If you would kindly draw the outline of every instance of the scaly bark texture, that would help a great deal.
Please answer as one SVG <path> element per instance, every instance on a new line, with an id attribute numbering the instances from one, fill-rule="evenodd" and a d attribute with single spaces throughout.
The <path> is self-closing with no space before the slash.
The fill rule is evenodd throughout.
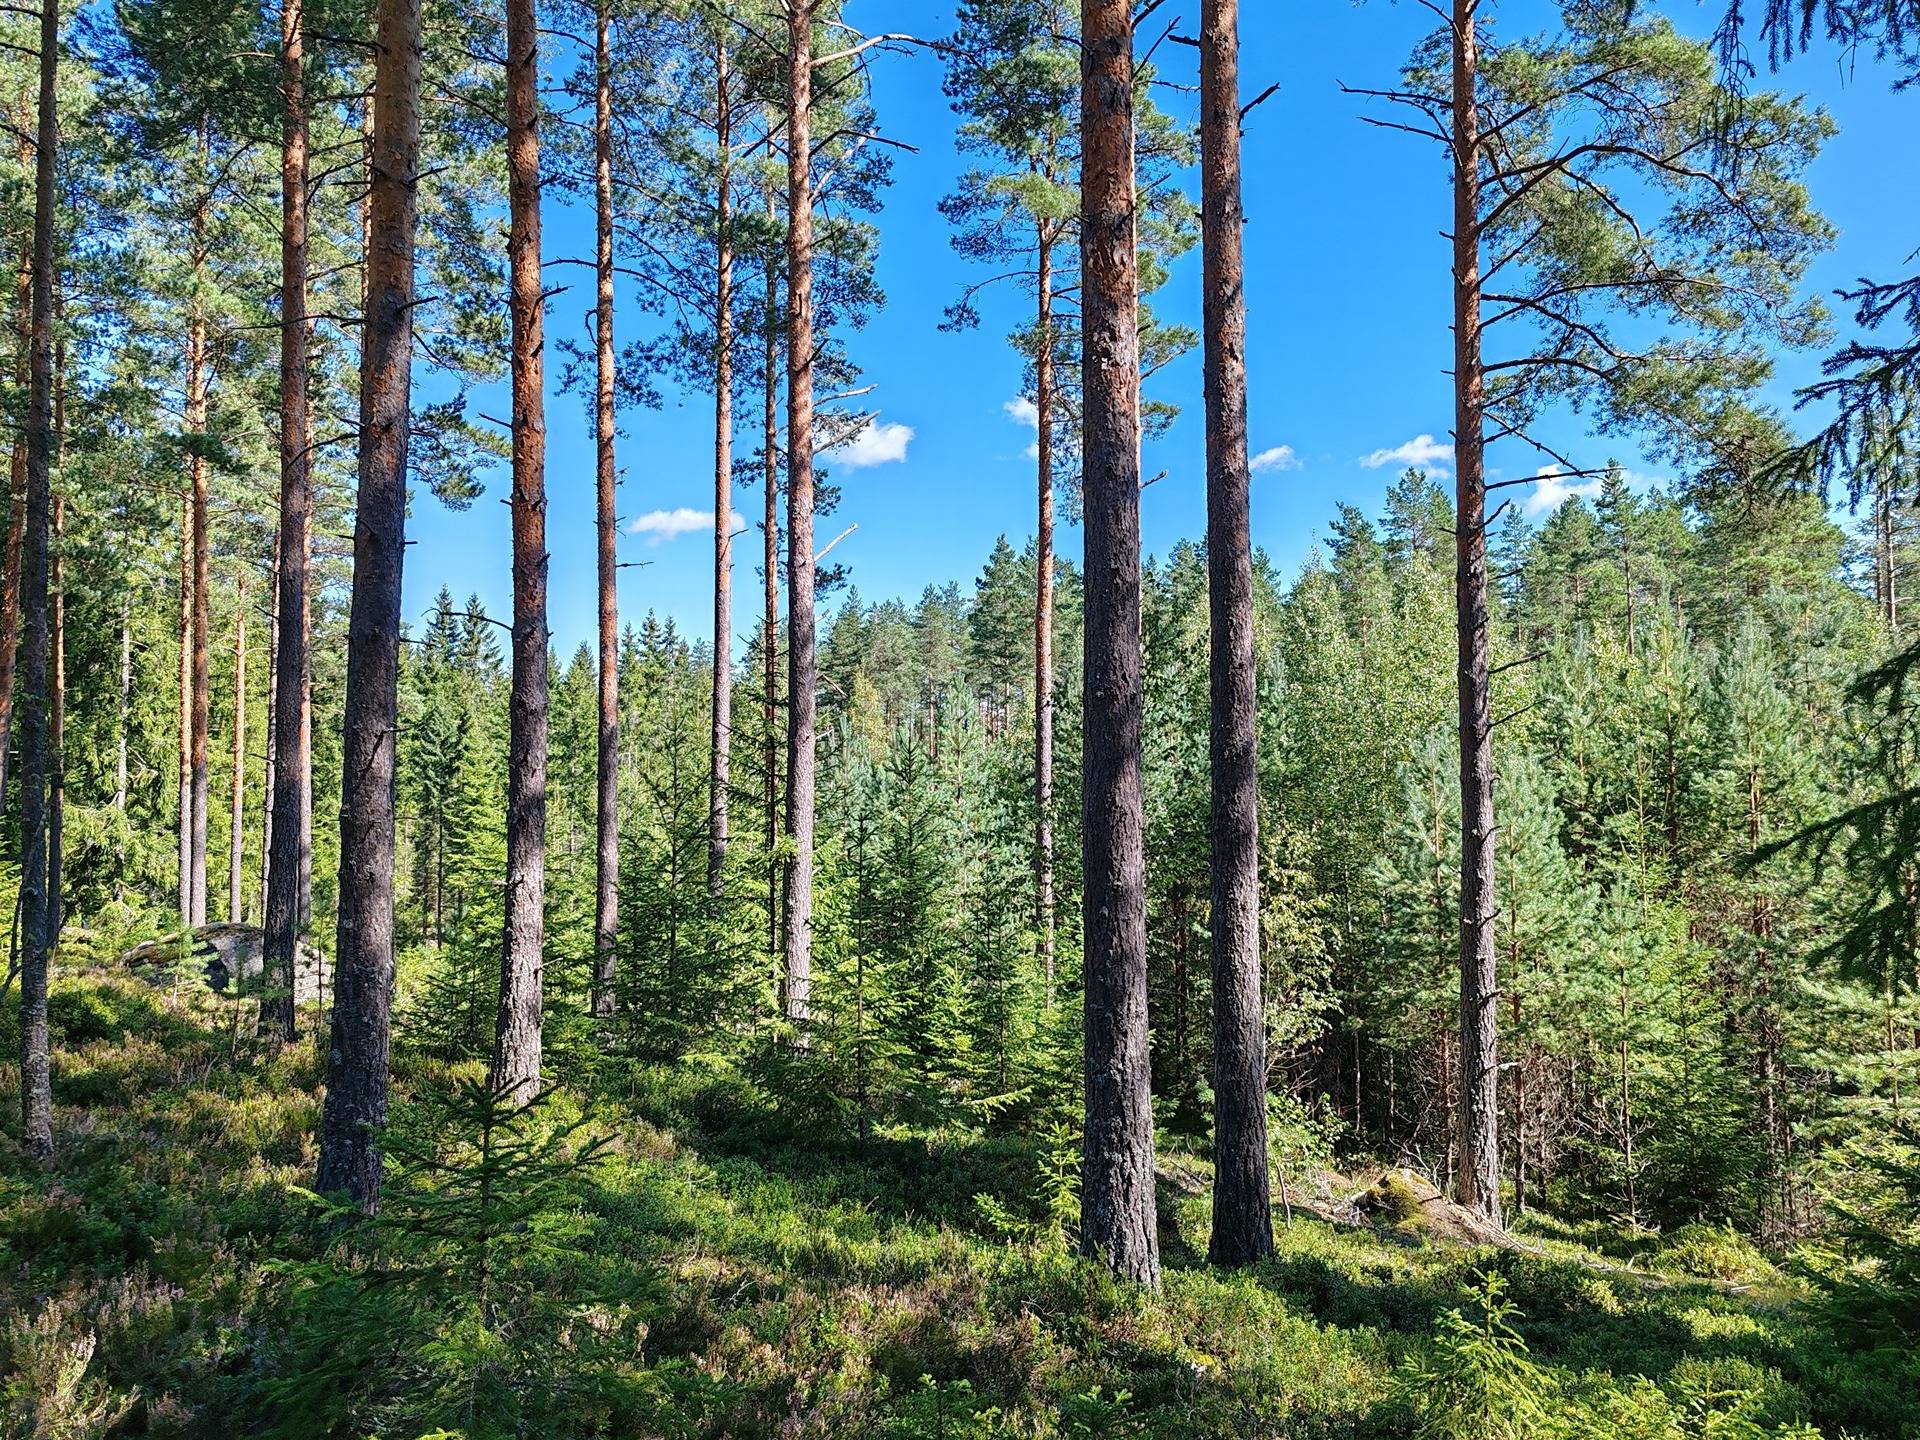
<path id="1" fill-rule="evenodd" d="M 19 637 L 21 570 L 24 540 L 26 479 L 26 450 L 24 434 L 13 445 L 11 453 L 8 519 L 3 567 L 0 571 L 0 815 L 6 810 Z M 32 252 L 30 241 L 21 246 L 17 278 L 15 383 L 25 392 L 30 376 Z M 33 146 L 26 133 L 24 96 L 17 149 L 21 170 L 26 171 L 34 162 Z"/>
<path id="2" fill-rule="evenodd" d="M 1053 414 L 1056 389 L 1053 312 L 1053 222 L 1043 220 L 1039 225 L 1036 381 L 1037 530 L 1034 671 L 1035 721 L 1035 760 L 1034 764 L 1036 943 L 1044 978 L 1046 1007 L 1052 1010 L 1056 987 L 1056 917 L 1053 797 L 1054 769 L 1054 667 L 1053 652 L 1055 595 L 1053 460 Z"/>
<path id="3" fill-rule="evenodd" d="M 775 977 L 777 993 L 785 993 L 780 982 L 784 964 L 779 938 L 781 914 L 778 845 L 780 830 L 780 761 L 782 742 L 778 696 L 780 650 L 778 620 L 779 571 L 778 520 L 780 450 L 778 420 L 779 303 L 777 263 L 769 257 L 765 279 L 763 399 L 763 709 L 764 741 L 763 770 L 768 900 L 768 953 L 782 968 Z M 772 194 L 768 194 L 769 224 L 774 222 Z"/>
<path id="4" fill-rule="evenodd" d="M 270 709 L 270 799 L 263 965 L 269 993 L 261 1005 L 260 1033 L 291 1040 L 295 1033 L 294 981 L 296 948 L 306 920 L 302 907 L 303 876 L 310 871 L 310 757 L 305 714 L 310 672 L 307 638 L 312 493 L 308 341 L 308 122 L 305 91 L 301 0 L 283 0 L 281 15 L 282 144 L 280 502 Z"/>
<path id="5" fill-rule="evenodd" d="M 1475 104 L 1478 50 L 1475 29 L 1478 0 L 1457 0 L 1453 18 L 1454 268 L 1457 664 L 1461 799 L 1459 1161 L 1456 1184 L 1458 1202 L 1497 1222 L 1501 1219 L 1499 1186 L 1495 840 L 1490 682 L 1490 615 L 1485 513 L 1484 434 L 1485 377 L 1482 359 L 1482 293 L 1479 238 L 1482 143 Z"/>
<path id="6" fill-rule="evenodd" d="M 1211 908 L 1216 1172 L 1209 1260 L 1233 1266 L 1260 1260 L 1273 1249 L 1266 1104 L 1266 1039 L 1261 962 L 1253 583 L 1249 525 L 1249 473 L 1238 50 L 1238 0 L 1204 0 L 1201 41 L 1204 315 L 1210 634 Z"/>
<path id="7" fill-rule="evenodd" d="M 1084 0 L 1082 7 L 1082 235 L 1085 547 L 1083 838 L 1085 961 L 1085 1114 L 1080 1246 L 1125 1280 L 1156 1287 L 1159 1281 L 1148 1031 L 1143 803 L 1141 785 L 1142 661 L 1140 633 L 1138 273 L 1134 223 L 1133 62 L 1130 0 Z"/>
<path id="8" fill-rule="evenodd" d="M 594 1015 L 604 1018 L 614 1014 L 619 904 L 619 700 L 616 418 L 610 14 L 607 0 L 601 0 L 596 13 L 595 48 L 596 98 L 594 132 L 596 179 L 596 464 L 598 619 L 598 694 L 595 943 L 591 1004 Z"/>
<path id="9" fill-rule="evenodd" d="M 23 1148 L 44 1164 L 54 1156 L 48 1016 L 48 980 L 55 933 L 50 891 L 49 802 L 54 767 L 48 714 L 50 489 L 53 434 L 53 383 L 54 211 L 56 196 L 58 0 L 44 0 L 39 39 L 39 88 L 35 158 L 35 194 L 30 307 L 29 381 L 25 439 L 26 467 L 21 597 L 24 626 L 21 649 L 20 902 L 21 911 L 20 1050 Z"/>
<path id="10" fill-rule="evenodd" d="M 238 924 L 244 921 L 242 893 L 244 837 L 244 803 L 247 719 L 246 698 L 247 648 L 247 592 L 244 578 L 236 589 L 235 643 L 229 832 L 228 916 L 230 923 Z"/>
<path id="11" fill-rule="evenodd" d="M 716 291 L 714 373 L 715 421 L 714 636 L 708 866 L 708 895 L 716 902 L 724 898 L 726 857 L 729 841 L 729 804 L 732 693 L 732 608 L 731 497 L 734 347 L 731 164 L 732 127 L 730 66 L 726 39 L 716 43 L 716 147 L 719 166 L 716 188 Z"/>
<path id="12" fill-rule="evenodd" d="M 63 876 L 65 799 L 64 755 L 66 702 L 65 575 L 63 552 L 66 505 L 63 493 L 52 496 L 52 532 L 49 571 L 50 578 L 49 779 L 47 831 L 47 941 L 50 954 L 58 950 L 65 917 Z M 64 443 L 64 406 L 56 397 L 55 414 L 56 450 L 63 458 L 56 461 L 56 470 L 63 469 Z M 64 369 L 64 348 L 56 339 L 55 385 L 57 398 L 61 390 L 59 378 Z"/>
<path id="13" fill-rule="evenodd" d="M 193 527 L 192 497 L 190 487 L 182 492 L 178 573 L 177 758 L 177 905 L 182 929 L 192 927 L 192 729 Z"/>
<path id="14" fill-rule="evenodd" d="M 361 370 L 361 442 L 346 680 L 336 974 L 326 1095 L 320 1128 L 319 1191 L 344 1191 L 364 1212 L 378 1209 L 382 1168 L 376 1132 L 386 1122 L 389 1090 L 390 1013 L 394 975 L 395 744 L 407 471 L 419 125 L 420 57 L 419 0 L 380 0 L 377 19 L 365 315 Z"/>
<path id="15" fill-rule="evenodd" d="M 815 623 L 814 488 L 814 356 L 812 135 L 811 130 L 812 28 L 815 0 L 794 0 L 789 6 L 787 367 L 788 641 L 787 831 L 793 851 L 787 864 L 783 914 L 784 969 L 782 987 L 782 1010 L 789 1023 L 804 1028 L 810 1017 L 816 773 L 817 663 Z"/>
<path id="16" fill-rule="evenodd" d="M 278 676 L 278 643 L 280 542 L 276 527 L 266 586 L 267 623 L 266 691 L 263 729 L 265 733 L 264 780 L 261 796 L 261 863 L 259 873 L 259 904 L 264 928 L 271 875 L 274 796 L 276 785 L 276 743 Z M 271 1034 L 271 1025 L 261 1024 L 258 1034 Z M 261 1019 L 266 1020 L 267 1005 L 263 999 Z M 262 966 L 264 975 L 272 974 Z"/>
<path id="17" fill-rule="evenodd" d="M 189 750 L 190 762 L 189 895 L 190 925 L 207 924 L 207 873 L 210 784 L 210 567 L 209 464 L 204 451 L 209 409 L 208 384 L 207 319 L 202 293 L 206 258 L 206 216 L 209 200 L 204 187 L 197 198 L 192 224 L 192 266 L 194 291 L 189 312 L 186 363 L 185 427 L 193 449 L 189 459 L 190 500 L 192 515 L 191 703 L 189 713 Z M 203 125 L 200 155 L 203 187 L 209 170 L 207 132 Z"/>
<path id="18" fill-rule="evenodd" d="M 525 1104 L 538 1094 L 542 1054 L 544 879 L 548 729 L 543 314 L 538 117 L 539 35 L 535 0 L 509 0 L 506 67 L 511 347 L 512 453 L 511 509 L 514 604 L 510 690 L 507 807 L 507 866 L 502 977 L 491 1078 L 493 1085 Z"/>

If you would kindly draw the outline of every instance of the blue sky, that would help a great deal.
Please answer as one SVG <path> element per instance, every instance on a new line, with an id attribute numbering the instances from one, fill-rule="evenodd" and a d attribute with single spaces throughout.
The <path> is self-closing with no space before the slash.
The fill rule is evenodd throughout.
<path id="1" fill-rule="evenodd" d="M 1287 453 L 1254 476 L 1253 538 L 1289 576 L 1306 560 L 1342 500 L 1372 512 L 1402 467 L 1449 441 L 1448 183 L 1445 160 L 1429 142 L 1366 125 L 1339 85 L 1385 86 L 1432 18 L 1416 4 L 1243 0 L 1243 82 L 1248 94 L 1279 87 L 1249 118 L 1245 144 L 1251 448 Z M 898 156 L 883 215 L 879 273 L 889 304 L 852 343 L 887 437 L 886 462 L 858 467 L 830 458 L 845 498 L 826 535 L 859 525 L 835 552 L 864 598 L 916 597 L 928 583 L 972 582 L 999 533 L 1022 546 L 1034 528 L 1030 434 L 1007 410 L 1020 391 L 1020 364 L 1003 338 L 1025 306 L 1008 293 L 971 334 L 941 333 L 942 310 L 977 273 L 951 251 L 937 204 L 962 169 L 935 56 L 886 56 L 876 66 L 875 99 L 885 132 L 919 151 Z M 1890 94 L 1887 74 L 1862 61 L 1849 73 L 1829 49 L 1796 62 L 1769 82 L 1822 103 L 1842 127 L 1809 176 L 1816 203 L 1841 232 L 1835 251 L 1817 263 L 1809 284 L 1826 292 L 1861 275 L 1893 276 L 1920 240 L 1920 96 Z M 554 392 L 558 341 L 577 335 L 582 304 L 570 293 L 549 308 L 550 628 L 563 654 L 593 633 L 593 452 L 588 417 L 578 399 Z M 505 467 L 469 511 L 451 514 L 422 493 L 410 521 L 406 613 L 417 621 L 443 584 L 460 597 L 475 591 L 496 617 L 511 612 Z M 663 409 L 623 415 L 621 515 L 627 522 L 651 512 L 711 509 L 711 399 L 670 393 Z M 1182 406 L 1183 415 L 1147 456 L 1147 472 L 1167 471 L 1143 496 L 1143 544 L 1153 554 L 1204 531 L 1204 477 L 1198 353 L 1156 376 L 1154 394 Z M 702 528 L 675 536 L 623 533 L 622 619 L 657 611 L 696 639 L 711 633 L 711 533 Z M 853 0 L 849 18 L 868 28 L 938 35 L 951 28 L 951 0 Z M 547 217 L 547 255 L 591 255 L 591 217 L 552 196 Z M 1199 323 L 1198 251 L 1180 262 L 1155 306 L 1171 319 Z M 754 620 L 758 532 L 736 547 L 736 654 Z M 1565 420 L 1552 437 L 1590 463 L 1612 458 L 1649 476 L 1660 472 L 1620 441 L 1591 442 Z M 1781 356 L 1776 399 L 1817 373 L 1818 355 Z M 1712 1 L 1663 8 L 1682 29 L 1705 34 L 1719 12 Z M 1545 458 L 1511 444 L 1489 461 L 1514 475 L 1530 474 Z M 1535 27 L 1545 10 L 1512 3 L 1497 10 L 1506 34 Z M 1192 52 L 1169 46 L 1160 57 L 1170 79 L 1186 80 Z M 1080 535 L 1063 525 L 1060 550 L 1077 557 Z M 761 503 L 757 490 L 734 500 L 751 516 Z M 1553 495 L 1513 492 L 1538 511 Z"/>

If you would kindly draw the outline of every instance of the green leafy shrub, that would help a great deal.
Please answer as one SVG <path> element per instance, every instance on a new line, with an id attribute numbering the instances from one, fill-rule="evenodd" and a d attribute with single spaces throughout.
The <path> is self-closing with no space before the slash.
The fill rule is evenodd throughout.
<path id="1" fill-rule="evenodd" d="M 1729 1227 L 1699 1223 L 1682 1226 L 1666 1239 L 1648 1261 L 1652 1269 L 1669 1275 L 1707 1278 L 1737 1284 L 1765 1283 L 1779 1279 L 1779 1272 L 1752 1242 Z"/>

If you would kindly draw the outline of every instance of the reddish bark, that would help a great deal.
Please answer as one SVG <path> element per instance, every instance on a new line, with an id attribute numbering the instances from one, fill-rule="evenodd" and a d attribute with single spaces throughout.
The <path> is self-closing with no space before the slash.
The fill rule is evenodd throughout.
<path id="1" fill-rule="evenodd" d="M 1080 1248 L 1125 1280 L 1156 1287 L 1159 1281 L 1148 1033 L 1143 799 L 1141 785 L 1142 666 L 1140 626 L 1138 270 L 1135 225 L 1131 0 L 1084 0 L 1082 7 L 1082 232 L 1085 551 L 1083 830 L 1085 977 L 1085 1112 Z"/>
<path id="2" fill-rule="evenodd" d="M 591 1005 L 595 1016 L 613 1015 L 619 902 L 619 836 L 618 811 L 619 703 L 616 417 L 614 318 L 611 61 L 609 5 L 602 0 L 596 11 L 595 50 L 596 95 L 594 133 L 596 182 L 596 479 L 598 616 L 598 693 L 595 944 Z"/>
<path id="3" fill-rule="evenodd" d="M 347 662 L 341 817 L 341 853 L 335 984 L 327 1088 L 320 1129 L 319 1191 L 342 1191 L 368 1213 L 378 1209 L 381 1171 L 378 1131 L 386 1122 L 389 1087 L 390 1020 L 394 967 L 394 769 L 408 443 L 419 125 L 420 55 L 419 0 L 380 0 L 377 21 L 365 315 L 361 371 L 361 440 Z"/>
<path id="4" fill-rule="evenodd" d="M 1205 400 L 1207 423 L 1210 644 L 1211 908 L 1216 1173 L 1209 1258 L 1217 1265 L 1257 1262 L 1273 1249 L 1266 1101 L 1266 1033 L 1261 970 L 1255 660 L 1250 517 L 1237 0 L 1205 0 L 1201 36 L 1201 130 L 1203 193 Z"/>
<path id="5" fill-rule="evenodd" d="M 502 977 L 491 1078 L 493 1085 L 523 1104 L 538 1095 L 541 1071 L 548 716 L 548 660 L 543 321 L 538 113 L 539 37 L 536 0 L 508 0 L 506 61 L 511 347 L 512 454 L 511 524 L 514 603 L 510 686 L 507 794 L 507 866 Z"/>

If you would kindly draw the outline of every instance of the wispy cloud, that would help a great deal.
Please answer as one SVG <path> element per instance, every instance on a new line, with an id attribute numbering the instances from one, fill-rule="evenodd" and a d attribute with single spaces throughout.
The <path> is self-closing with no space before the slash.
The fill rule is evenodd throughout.
<path id="1" fill-rule="evenodd" d="M 1300 469 L 1303 465 L 1292 446 L 1280 445 L 1263 451 L 1253 456 L 1249 463 L 1250 470 L 1256 473 L 1270 470 L 1287 471 Z"/>
<path id="2" fill-rule="evenodd" d="M 1454 459 L 1454 448 L 1452 444 L 1439 441 L 1431 434 L 1420 434 L 1413 439 L 1395 447 L 1377 449 L 1359 458 L 1358 463 L 1365 468 L 1379 468 L 1389 465 L 1424 469 L 1438 474 L 1441 465 L 1450 466 Z"/>
<path id="3" fill-rule="evenodd" d="M 847 468 L 865 468 L 892 463 L 904 462 L 907 458 L 909 444 L 915 437 L 915 429 L 904 424 L 876 420 L 871 421 L 850 441 L 833 452 L 837 464 Z"/>
<path id="4" fill-rule="evenodd" d="M 648 546 L 657 546 L 687 534 L 710 533 L 714 526 L 715 511 L 687 507 L 679 507 L 671 510 L 655 510 L 636 517 L 627 526 L 629 533 L 647 536 Z M 739 534 L 747 528 L 745 519 L 736 510 L 731 517 L 730 533 Z"/>

